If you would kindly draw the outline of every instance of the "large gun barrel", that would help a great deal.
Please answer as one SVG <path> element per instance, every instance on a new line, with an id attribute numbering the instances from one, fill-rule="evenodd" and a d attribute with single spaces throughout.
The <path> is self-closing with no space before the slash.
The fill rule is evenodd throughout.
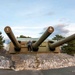
<path id="1" fill-rule="evenodd" d="M 55 43 L 49 45 L 50 50 L 54 51 L 55 48 L 63 44 L 71 41 L 75 39 L 75 34 L 72 35 L 66 38 Z"/>
<path id="2" fill-rule="evenodd" d="M 40 38 L 38 41 L 32 44 L 33 51 L 37 51 L 38 49 L 38 48 L 43 41 L 54 31 L 54 28 L 52 26 L 48 27 L 48 28 Z"/>
<path id="3" fill-rule="evenodd" d="M 4 30 L 12 42 L 14 46 L 16 51 L 20 51 L 21 47 L 19 43 L 16 39 L 10 27 L 8 26 L 7 25 L 4 29 Z"/>

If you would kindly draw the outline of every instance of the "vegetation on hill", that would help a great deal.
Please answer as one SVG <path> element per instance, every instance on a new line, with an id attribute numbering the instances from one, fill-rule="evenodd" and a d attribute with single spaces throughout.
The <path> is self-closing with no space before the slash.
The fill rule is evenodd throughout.
<path id="1" fill-rule="evenodd" d="M 16 38 L 30 38 L 32 37 L 21 35 L 18 37 Z"/>
<path id="2" fill-rule="evenodd" d="M 6 41 L 4 40 L 3 39 L 2 32 L 0 32 L 0 49 L 4 48 L 3 47 L 3 43 Z"/>

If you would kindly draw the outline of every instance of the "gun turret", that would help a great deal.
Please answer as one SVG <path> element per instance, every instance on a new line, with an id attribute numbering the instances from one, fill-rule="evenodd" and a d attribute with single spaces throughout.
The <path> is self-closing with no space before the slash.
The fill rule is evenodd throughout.
<path id="1" fill-rule="evenodd" d="M 4 30 L 12 42 L 14 46 L 15 51 L 20 51 L 21 47 L 20 44 L 16 39 L 10 27 L 8 26 L 7 25 L 4 29 Z"/>
<path id="2" fill-rule="evenodd" d="M 48 28 L 44 33 L 39 39 L 38 41 L 32 44 L 32 47 L 33 51 L 38 51 L 38 48 L 43 41 L 54 31 L 54 28 L 51 26 L 49 27 Z"/>
<path id="3" fill-rule="evenodd" d="M 62 40 L 58 41 L 54 43 L 51 39 L 49 42 L 47 40 L 45 40 L 48 36 L 53 33 L 54 30 L 54 28 L 51 26 L 47 28 L 47 29 L 44 33 L 38 40 L 36 40 L 34 38 L 17 38 L 17 40 L 16 39 L 11 29 L 9 26 L 7 26 L 4 28 L 4 30 L 10 39 L 11 41 L 9 45 L 9 53 L 27 53 L 28 52 L 29 53 L 29 51 L 28 51 L 28 41 L 27 40 L 32 40 L 33 41 L 31 45 L 31 52 L 33 50 L 33 53 L 34 51 L 39 51 L 37 53 L 39 53 L 39 52 L 45 52 L 46 53 L 46 52 L 52 52 L 53 51 L 53 52 L 59 53 L 60 52 L 60 47 L 59 46 L 63 44 L 66 43 L 75 39 L 75 34 L 72 35 Z M 19 41 L 21 41 L 20 43 Z M 19 41 L 16 41 L 19 40 Z M 44 40 L 45 40 L 45 41 Z"/>
<path id="4" fill-rule="evenodd" d="M 48 42 L 49 48 L 52 52 L 53 50 L 54 52 L 55 48 L 63 44 L 71 41 L 75 39 L 75 34 L 72 35 L 66 38 L 55 43 L 52 42 L 52 43 L 53 44 L 49 43 Z"/>

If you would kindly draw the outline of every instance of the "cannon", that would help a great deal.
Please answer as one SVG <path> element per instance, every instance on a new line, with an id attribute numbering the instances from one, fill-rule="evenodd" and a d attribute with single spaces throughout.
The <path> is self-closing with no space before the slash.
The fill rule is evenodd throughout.
<path id="1" fill-rule="evenodd" d="M 20 51 L 21 47 L 20 44 L 16 39 L 10 27 L 8 26 L 6 26 L 4 30 L 5 32 L 8 36 L 12 42 L 14 46 L 15 51 Z"/>
<path id="2" fill-rule="evenodd" d="M 38 51 L 38 48 L 43 41 L 51 34 L 53 34 L 51 33 L 55 30 L 54 29 L 51 25 L 50 27 L 48 27 L 46 31 L 44 33 L 39 39 L 39 40 L 32 44 L 32 47 L 33 51 Z"/>
<path id="3" fill-rule="evenodd" d="M 30 39 L 32 42 L 31 46 L 32 52 L 38 53 L 41 52 L 41 53 L 46 52 L 44 53 L 49 52 L 47 53 L 52 52 L 54 52 L 59 53 L 60 51 L 60 47 L 59 46 L 70 41 L 75 39 L 75 34 L 72 35 L 62 40 L 55 42 L 51 41 L 53 40 L 49 40 L 46 38 L 50 36 L 48 35 L 51 35 L 53 33 L 54 29 L 52 26 L 49 26 L 47 29 L 40 38 L 35 38 L 37 39 L 33 38 L 15 38 L 14 33 L 13 35 L 12 29 L 8 26 L 7 25 L 4 29 L 5 33 L 7 34 L 11 41 L 9 45 L 9 53 L 21 53 L 19 54 L 24 53 L 29 53 L 28 49 L 28 45 L 27 44 Z"/>
<path id="4" fill-rule="evenodd" d="M 75 34 L 72 35 L 64 39 L 60 40 L 56 42 L 55 43 L 51 41 L 52 42 L 48 42 L 49 49 L 52 51 L 54 51 L 56 47 L 57 47 L 63 44 L 71 41 L 75 39 Z"/>
<path id="5" fill-rule="evenodd" d="M 35 51 L 35 52 L 38 51 L 38 52 L 45 52 L 48 51 L 47 41 L 45 41 L 49 35 L 52 34 L 53 31 L 54 31 L 54 28 L 51 26 L 48 27 L 47 29 L 44 33 L 39 39 L 37 39 L 36 40 L 34 38 L 17 38 L 17 39 L 15 38 L 14 34 L 13 34 L 12 29 L 9 26 L 6 26 L 4 29 L 5 32 L 8 36 L 11 41 L 9 46 L 10 48 L 9 48 L 9 53 L 27 53 L 28 52 L 28 47 L 27 44 L 29 40 L 31 40 L 33 42 L 31 46 L 32 46 L 32 50 L 34 52 Z M 21 39 L 24 39 L 24 40 L 21 40 Z M 28 39 L 30 39 L 28 40 Z M 34 42 L 34 41 L 36 41 Z M 19 40 L 20 39 L 20 40 Z M 33 40 L 32 39 L 33 39 Z"/>

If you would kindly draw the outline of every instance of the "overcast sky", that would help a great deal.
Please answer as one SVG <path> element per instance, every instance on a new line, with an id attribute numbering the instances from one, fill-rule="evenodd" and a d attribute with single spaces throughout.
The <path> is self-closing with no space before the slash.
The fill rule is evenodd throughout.
<path id="1" fill-rule="evenodd" d="M 1 31 L 3 36 L 6 37 L 7 37 L 4 31 L 4 27 L 6 26 L 10 26 L 12 30 L 16 37 L 17 36 L 22 35 L 34 37 L 38 37 L 42 34 L 39 33 L 42 33 L 47 27 L 52 26 L 53 26 L 55 31 L 53 33 L 51 37 L 57 34 L 64 35 L 64 36 L 68 36 L 74 33 L 75 33 L 75 0 L 0 0 L 0 31 Z"/>

